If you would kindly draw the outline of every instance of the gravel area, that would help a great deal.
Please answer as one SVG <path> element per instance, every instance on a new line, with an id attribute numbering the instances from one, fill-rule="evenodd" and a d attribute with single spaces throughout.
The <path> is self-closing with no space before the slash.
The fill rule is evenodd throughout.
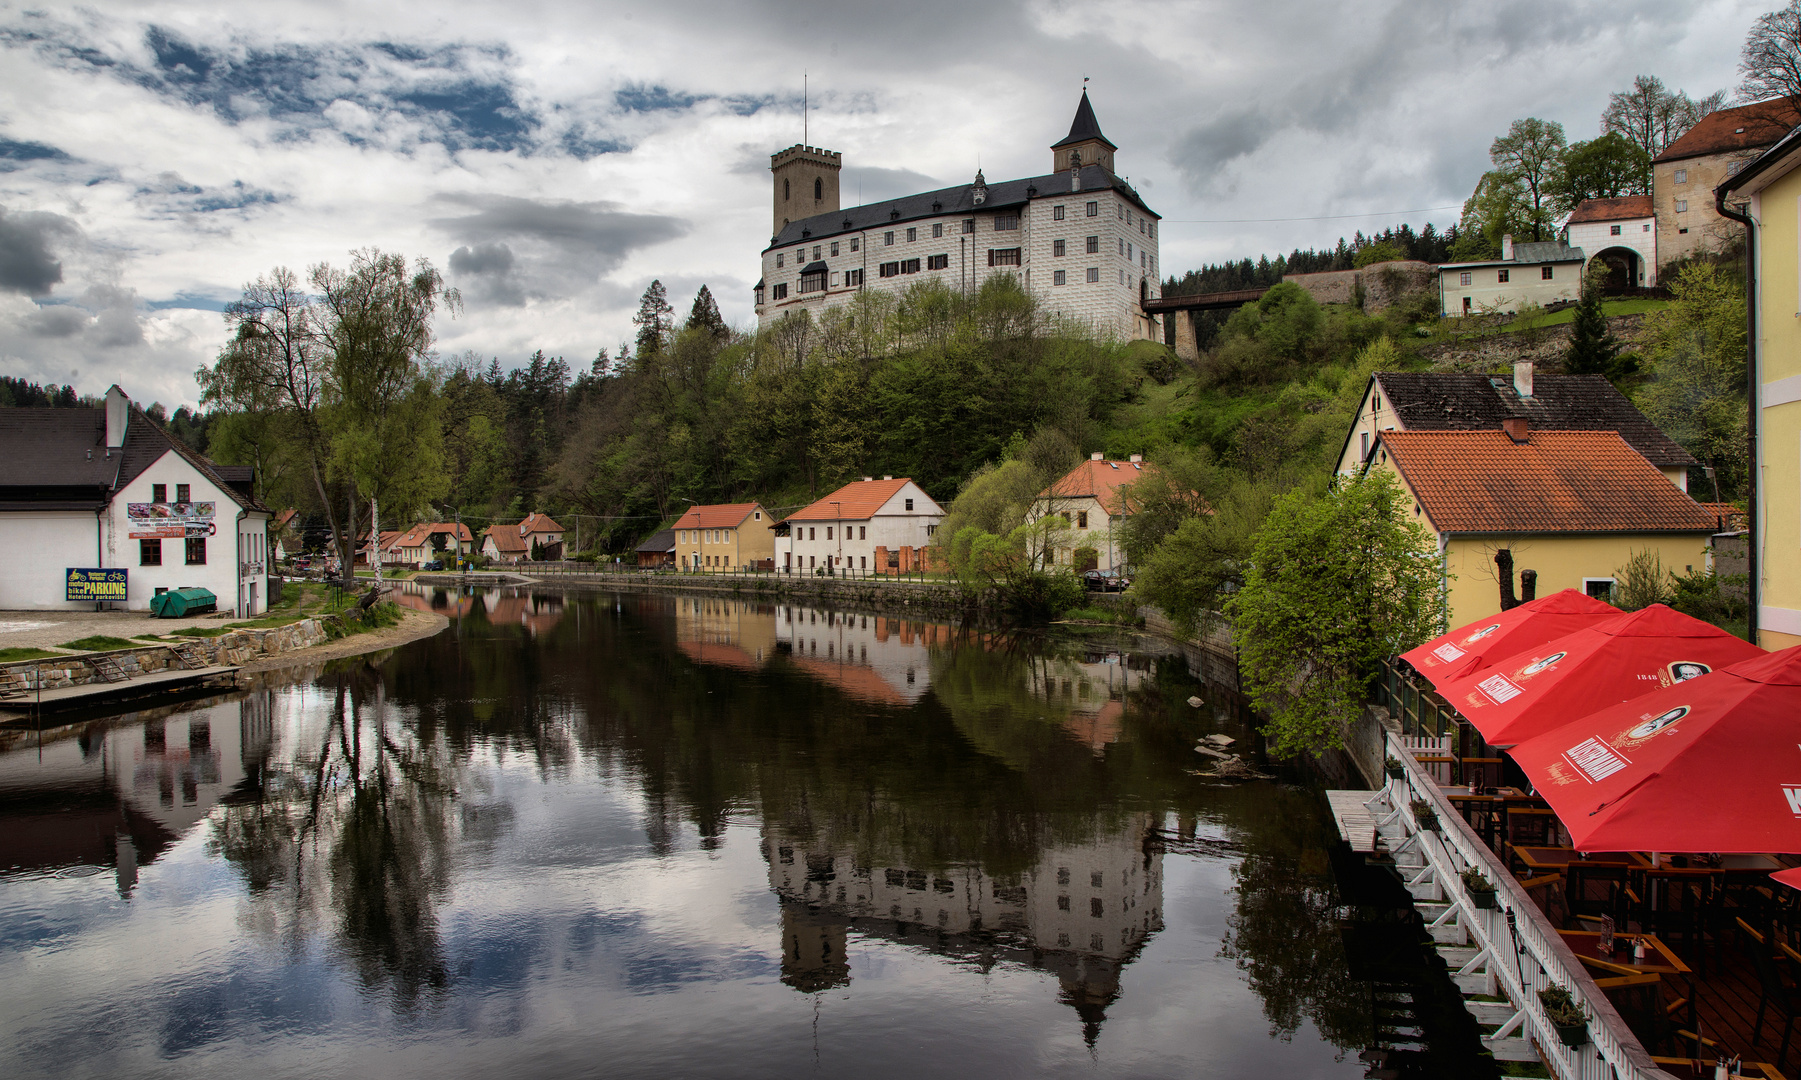
<path id="1" fill-rule="evenodd" d="M 217 626 L 237 620 L 228 613 L 223 618 L 207 615 L 193 618 L 163 619 L 154 618 L 143 612 L 0 611 L 0 648 L 24 647 L 53 648 L 63 642 L 99 635 L 127 638 L 151 634 L 165 635 L 182 628 L 193 626 Z"/>

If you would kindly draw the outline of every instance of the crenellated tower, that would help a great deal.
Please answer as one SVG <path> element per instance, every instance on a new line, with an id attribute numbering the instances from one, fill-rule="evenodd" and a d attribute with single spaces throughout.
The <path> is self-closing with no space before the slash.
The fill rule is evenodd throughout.
<path id="1" fill-rule="evenodd" d="M 798 144 L 771 155 L 771 171 L 773 175 L 773 217 L 772 236 L 779 234 L 789 222 L 840 210 L 840 175 L 842 164 L 842 153 Z"/>

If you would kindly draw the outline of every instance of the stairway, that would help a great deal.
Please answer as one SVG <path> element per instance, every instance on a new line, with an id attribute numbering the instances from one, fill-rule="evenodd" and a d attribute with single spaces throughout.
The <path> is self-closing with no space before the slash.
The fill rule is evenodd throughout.
<path id="1" fill-rule="evenodd" d="M 29 692 L 29 688 L 22 676 L 15 671 L 9 670 L 0 671 L 0 699 L 25 696 Z"/>
<path id="2" fill-rule="evenodd" d="M 167 646 L 178 665 L 187 670 L 198 670 L 209 666 L 206 657 L 197 644 L 193 643 L 177 643 Z"/>
<path id="3" fill-rule="evenodd" d="M 126 681 L 130 678 L 117 657 L 112 655 L 100 655 L 86 658 L 88 665 L 105 681 L 109 683 L 116 683 Z"/>

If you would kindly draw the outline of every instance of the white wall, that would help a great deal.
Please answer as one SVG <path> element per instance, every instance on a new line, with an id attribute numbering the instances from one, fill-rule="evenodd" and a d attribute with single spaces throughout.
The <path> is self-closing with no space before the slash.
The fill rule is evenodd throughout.
<path id="1" fill-rule="evenodd" d="M 106 512 L 105 566 L 128 568 L 128 609 L 146 611 L 157 588 L 202 587 L 216 595 L 220 610 L 247 615 L 260 614 L 266 607 L 266 552 L 262 551 L 269 513 L 250 513 L 239 523 L 240 505 L 183 457 L 171 449 L 117 494 Z M 132 538 L 126 504 L 152 502 L 153 484 L 166 484 L 168 501 L 176 500 L 178 484 L 190 485 L 190 501 L 215 503 L 215 534 L 207 538 L 206 565 L 188 566 L 185 561 L 185 542 L 181 539 L 163 539 L 161 567 L 140 566 L 140 542 Z M 249 604 L 254 584 L 255 606 Z"/>
<path id="2" fill-rule="evenodd" d="M 0 514 L 0 549 L 7 553 L 0 567 L 0 610 L 92 610 L 92 604 L 64 602 L 66 570 L 72 567 L 90 568 L 101 565 L 98 540 L 99 526 L 94 512 L 25 512 Z"/>
<path id="3" fill-rule="evenodd" d="M 1570 262 L 1553 264 L 1515 263 L 1502 265 L 1488 264 L 1459 267 L 1454 265 L 1441 268 L 1440 275 L 1444 316 L 1459 316 L 1463 314 L 1463 298 L 1470 297 L 1472 314 L 1517 311 L 1526 301 L 1544 306 L 1557 301 L 1579 299 L 1583 263 Z M 1545 264 L 1551 267 L 1553 278 L 1545 280 L 1540 270 Z M 1497 277 L 1501 270 L 1509 271 L 1509 280 L 1501 283 Z M 1470 275 L 1470 285 L 1462 284 L 1461 276 Z"/>
<path id="4" fill-rule="evenodd" d="M 1634 284 L 1645 287 L 1654 287 L 1657 282 L 1656 234 L 1654 218 L 1649 217 L 1619 221 L 1578 223 L 1567 226 L 1567 244 L 1572 247 L 1581 248 L 1592 263 L 1597 256 L 1607 248 L 1628 248 L 1640 256 L 1639 279 Z M 1615 227 L 1621 230 L 1617 236 L 1612 231 Z"/>
<path id="5" fill-rule="evenodd" d="M 860 570 L 876 570 L 875 548 L 879 546 L 895 551 L 904 546 L 918 548 L 931 546 L 935 541 L 933 531 L 943 517 L 943 510 L 914 483 L 908 482 L 874 514 L 864 519 L 795 522 L 791 529 L 797 534 L 805 531 L 806 537 L 796 535 L 791 542 L 798 571 L 834 565 Z M 913 510 L 906 509 L 907 499 L 913 500 Z M 828 563 L 842 557 L 843 564 Z"/>

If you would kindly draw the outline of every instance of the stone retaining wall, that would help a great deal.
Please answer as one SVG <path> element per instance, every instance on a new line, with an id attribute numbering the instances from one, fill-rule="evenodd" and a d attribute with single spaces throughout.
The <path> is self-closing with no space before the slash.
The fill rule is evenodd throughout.
<path id="1" fill-rule="evenodd" d="M 770 600 L 786 598 L 830 605 L 853 606 L 875 612 L 953 619 L 989 614 L 980 604 L 972 602 L 960 589 L 948 584 L 861 578 L 840 578 L 791 575 L 729 575 L 707 576 L 592 573 L 559 573 L 534 579 L 530 584 L 549 587 L 574 587 L 647 592 L 683 592 Z M 423 584 L 454 586 L 461 583 L 456 575 L 421 574 L 411 580 Z"/>
<path id="2" fill-rule="evenodd" d="M 0 670 L 16 673 L 31 689 L 47 689 L 106 682 L 93 665 L 101 657 L 114 657 L 129 677 L 183 668 L 169 645 L 147 645 L 140 648 L 64 656 L 0 665 Z M 232 630 L 213 638 L 193 638 L 182 644 L 193 646 L 209 666 L 238 666 L 257 658 L 278 655 L 319 644 L 331 638 L 322 620 L 310 618 L 274 628 Z"/>

